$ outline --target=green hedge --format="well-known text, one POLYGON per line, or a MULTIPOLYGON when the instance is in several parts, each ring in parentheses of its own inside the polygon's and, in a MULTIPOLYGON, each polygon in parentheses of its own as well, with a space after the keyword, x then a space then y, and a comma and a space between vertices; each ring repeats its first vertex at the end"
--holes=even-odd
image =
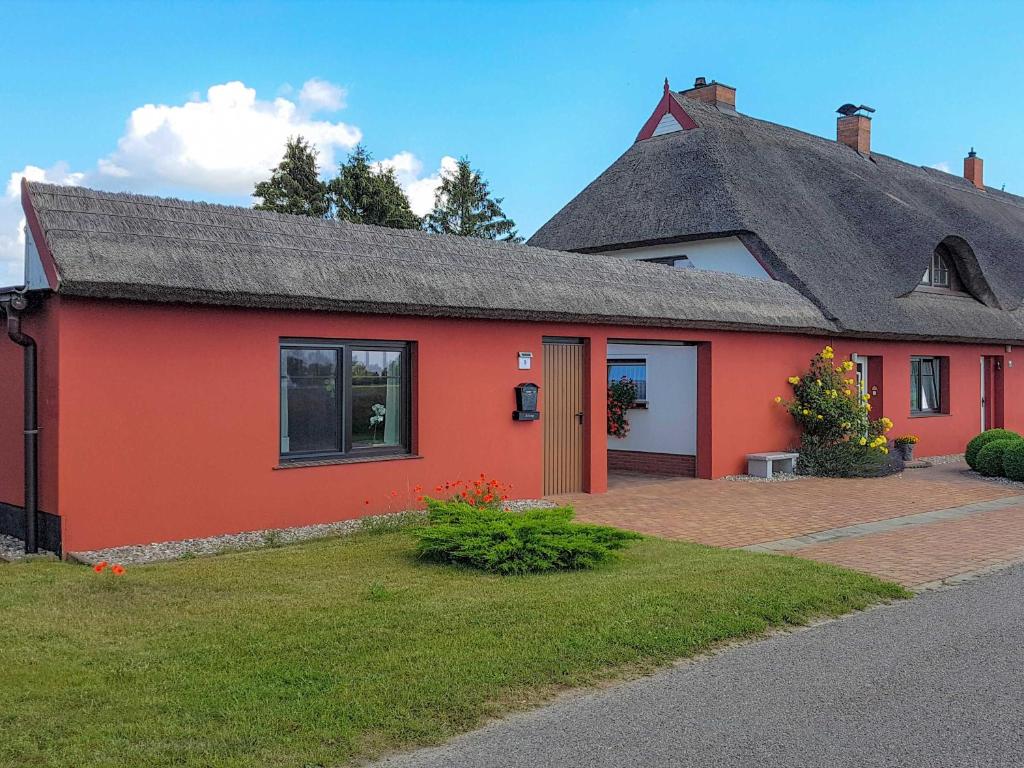
POLYGON ((1004 455, 1007 450, 1017 444, 1023 442, 1019 437, 1014 439, 1000 439, 991 441, 982 447, 977 456, 977 471, 987 477, 999 477, 1004 476, 1004 455))
POLYGON ((425 559, 466 566, 501 574, 519 574, 590 568, 615 558, 616 551, 631 541, 642 538, 639 534, 610 527, 572 522, 573 510, 569 507, 534 509, 518 513, 492 508, 483 508, 458 501, 431 500, 427 501, 430 524, 412 532, 418 541, 418 555, 425 559))
POLYGON ((965 458, 971 468, 980 471, 978 465, 978 454, 984 446, 995 440, 1012 439, 1022 439, 1019 434, 1010 430, 1002 429, 991 429, 981 433, 971 440, 966 447, 965 458))
POLYGON ((1003 466, 1005 476, 1013 480, 1024 481, 1024 439, 1016 442, 1005 450, 1003 457, 1003 466))

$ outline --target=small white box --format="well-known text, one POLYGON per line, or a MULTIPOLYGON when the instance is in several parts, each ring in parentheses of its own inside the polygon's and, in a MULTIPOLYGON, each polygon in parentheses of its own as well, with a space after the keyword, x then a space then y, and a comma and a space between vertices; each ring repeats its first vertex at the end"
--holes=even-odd
POLYGON ((518 370, 530 370, 532 366, 533 352, 518 352, 518 370))

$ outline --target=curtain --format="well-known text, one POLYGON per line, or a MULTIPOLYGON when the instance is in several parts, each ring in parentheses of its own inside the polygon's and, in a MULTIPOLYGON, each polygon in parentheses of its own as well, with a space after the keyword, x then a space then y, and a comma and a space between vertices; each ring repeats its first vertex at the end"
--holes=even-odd
POLYGON ((400 427, 403 422, 401 389, 402 375, 402 355, 398 353, 387 353, 395 356, 387 365, 385 408, 384 441, 385 445, 399 445, 401 441, 401 432, 400 427))
POLYGON ((934 359, 921 360, 922 405, 922 409, 927 410, 938 410, 940 406, 939 395, 939 379, 938 361, 934 359))

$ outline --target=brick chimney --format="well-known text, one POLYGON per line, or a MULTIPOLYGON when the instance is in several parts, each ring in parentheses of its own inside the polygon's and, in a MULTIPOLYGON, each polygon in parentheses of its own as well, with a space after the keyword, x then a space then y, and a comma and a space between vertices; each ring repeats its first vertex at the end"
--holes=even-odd
POLYGON ((736 88, 712 80, 709 84, 704 77, 697 77, 693 87, 679 92, 684 97, 734 111, 736 103, 736 88))
POLYGON ((861 114, 842 114, 837 120, 837 141, 853 149, 865 157, 870 155, 871 118, 867 115, 861 114))
POLYGON ((983 159, 977 156, 973 146, 964 161, 964 177, 979 189, 984 189, 983 174, 983 159))

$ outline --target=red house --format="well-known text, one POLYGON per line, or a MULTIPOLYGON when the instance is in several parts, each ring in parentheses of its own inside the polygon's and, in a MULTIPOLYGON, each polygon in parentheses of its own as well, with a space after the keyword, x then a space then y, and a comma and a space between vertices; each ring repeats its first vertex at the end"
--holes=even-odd
POLYGON ((686 92, 666 92, 632 147, 523 246, 286 216, 246 209, 29 183, 22 187, 27 223, 26 286, 0 291, 9 343, 0 343, 0 530, 52 550, 69 551, 327 522, 387 511, 443 481, 485 472, 512 484, 516 496, 605 490, 609 466, 712 478, 744 471, 746 453, 786 448, 797 441, 790 418, 771 401, 826 343, 856 365, 861 385, 900 432, 919 434, 921 455, 957 453, 982 426, 1024 427, 1024 389, 1013 352, 1024 336, 1020 258, 1024 251, 1024 199, 983 186, 981 160, 970 154, 963 179, 871 152, 869 116, 846 104, 835 142, 741 115, 729 86, 700 83, 686 92), (625 441, 606 435, 605 396, 608 379, 625 373, 639 383, 641 402, 625 441), (516 386, 529 381, 539 385, 539 420, 517 413, 516 386))

